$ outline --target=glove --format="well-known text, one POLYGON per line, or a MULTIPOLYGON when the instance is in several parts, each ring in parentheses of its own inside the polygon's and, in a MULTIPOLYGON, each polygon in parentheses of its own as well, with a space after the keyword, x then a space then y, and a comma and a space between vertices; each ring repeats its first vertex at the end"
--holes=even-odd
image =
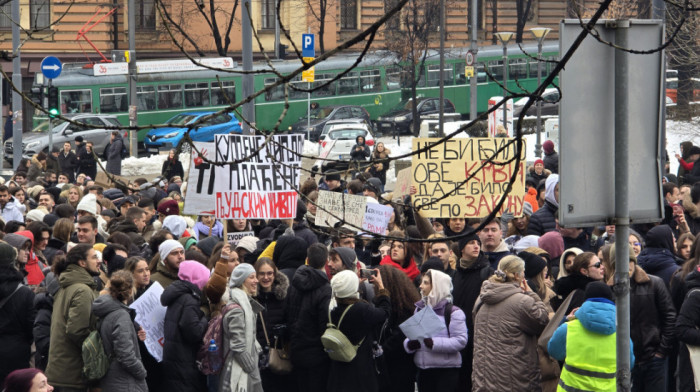
POLYGON ((409 340, 407 344, 408 349, 412 350, 413 351, 420 349, 421 346, 420 341, 416 340, 409 340))
POLYGON ((427 338, 423 340, 423 342, 428 349, 432 349, 433 347, 433 342, 432 338, 427 338))

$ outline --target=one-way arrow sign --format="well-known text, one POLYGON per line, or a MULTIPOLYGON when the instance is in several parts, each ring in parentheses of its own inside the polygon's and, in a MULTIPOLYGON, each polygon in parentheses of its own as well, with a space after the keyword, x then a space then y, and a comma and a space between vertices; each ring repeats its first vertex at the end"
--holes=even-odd
POLYGON ((62 64, 59 59, 53 56, 47 56, 42 60, 41 65, 41 70, 44 76, 49 79, 54 79, 58 77, 61 73, 62 69, 62 64))

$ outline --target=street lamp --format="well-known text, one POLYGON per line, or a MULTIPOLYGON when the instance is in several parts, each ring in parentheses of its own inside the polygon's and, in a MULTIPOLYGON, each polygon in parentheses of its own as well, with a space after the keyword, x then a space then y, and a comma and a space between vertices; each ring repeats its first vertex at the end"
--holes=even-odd
MULTIPOLYGON (((538 52, 537 75, 537 83, 539 88, 541 81, 542 50, 544 39, 551 30, 550 28, 537 27, 529 29, 535 37, 538 43, 538 52)), ((540 159, 542 155, 541 134, 542 127, 541 124, 541 101, 539 98, 536 103, 536 110, 537 118, 536 123, 537 129, 537 133, 535 149, 535 155, 540 159)))
MULTIPOLYGON (((508 66, 507 51, 507 45, 514 35, 514 32, 499 32, 494 34, 500 41, 503 47, 503 99, 506 99, 507 95, 508 66)), ((507 101, 505 101, 503 108, 503 125, 506 130, 508 130, 507 121, 507 101)))

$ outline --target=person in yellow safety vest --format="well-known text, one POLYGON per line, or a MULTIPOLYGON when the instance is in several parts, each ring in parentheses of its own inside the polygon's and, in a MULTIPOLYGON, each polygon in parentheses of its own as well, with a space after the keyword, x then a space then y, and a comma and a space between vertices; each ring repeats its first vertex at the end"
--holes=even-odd
MULTIPOLYGON (((616 391, 616 310, 611 289, 603 282, 597 281, 587 284, 585 291, 585 301, 573 316, 567 317, 571 320, 559 326, 548 343, 548 351, 550 356, 565 363, 562 369, 557 391, 574 392, 591 392, 616 391)), ((635 365, 631 339, 630 348, 631 368, 635 365)))

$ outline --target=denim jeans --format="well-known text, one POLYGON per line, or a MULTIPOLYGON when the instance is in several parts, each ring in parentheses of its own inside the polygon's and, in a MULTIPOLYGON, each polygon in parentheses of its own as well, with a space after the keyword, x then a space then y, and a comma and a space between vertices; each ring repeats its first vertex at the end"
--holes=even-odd
POLYGON ((652 392, 666 392, 667 384, 667 375, 668 359, 653 357, 653 359, 644 363, 636 364, 632 371, 632 392, 643 392, 647 391, 652 392))

